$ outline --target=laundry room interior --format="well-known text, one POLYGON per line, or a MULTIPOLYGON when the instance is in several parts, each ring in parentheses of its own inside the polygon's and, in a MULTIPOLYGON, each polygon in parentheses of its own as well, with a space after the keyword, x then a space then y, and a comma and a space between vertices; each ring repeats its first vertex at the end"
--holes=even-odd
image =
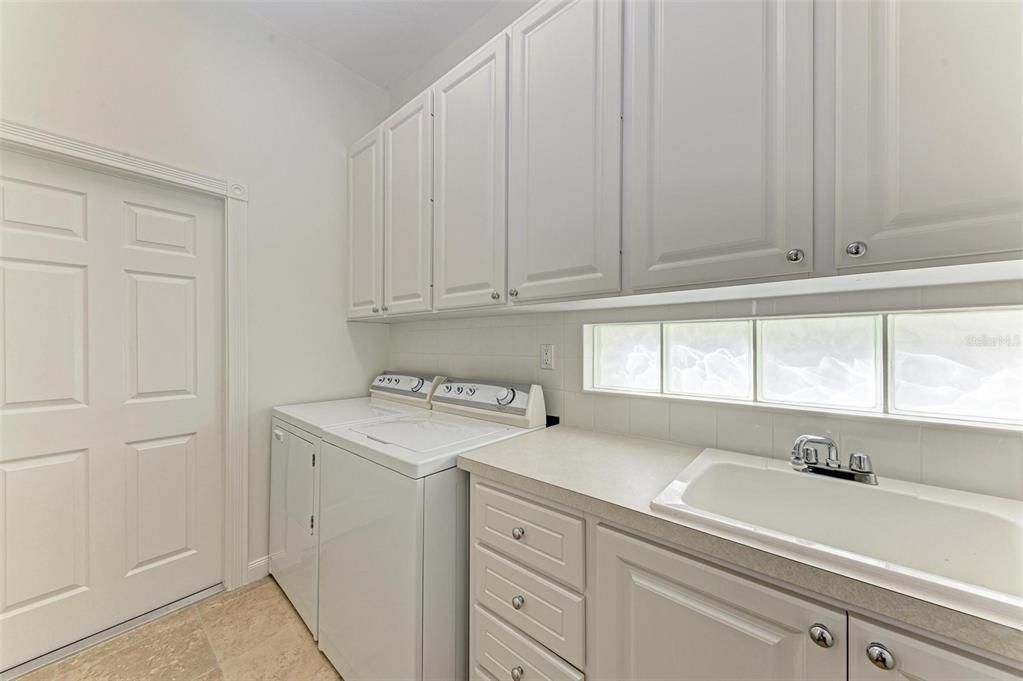
POLYGON ((1023 0, 0 0, 0 681, 1007 681, 1023 677, 1023 0))

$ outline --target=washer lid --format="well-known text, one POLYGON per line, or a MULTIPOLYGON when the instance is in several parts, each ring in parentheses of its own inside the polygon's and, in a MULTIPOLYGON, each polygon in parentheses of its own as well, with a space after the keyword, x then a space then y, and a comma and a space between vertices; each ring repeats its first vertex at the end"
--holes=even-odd
POLYGON ((273 415, 297 427, 305 429, 319 435, 321 430, 330 426, 376 419, 389 418, 422 413, 420 409, 400 404, 392 401, 363 397, 310 403, 278 406, 273 409, 273 415))
POLYGON ((466 418, 445 414, 431 412, 425 414, 390 420, 354 425, 349 430, 363 435, 375 442, 388 445, 394 445, 413 452, 429 452, 433 450, 454 446, 460 443, 501 434, 509 430, 520 430, 492 422, 466 418))

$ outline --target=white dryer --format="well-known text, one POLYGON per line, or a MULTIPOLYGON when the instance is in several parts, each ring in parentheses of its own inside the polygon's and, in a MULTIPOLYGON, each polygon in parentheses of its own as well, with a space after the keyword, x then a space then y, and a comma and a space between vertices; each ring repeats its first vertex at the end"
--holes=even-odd
POLYGON ((325 428, 340 424, 351 424, 424 413, 430 409, 432 393, 441 378, 387 371, 373 379, 369 397, 364 397, 275 407, 272 411, 269 552, 269 570, 315 637, 318 633, 317 611, 318 593, 318 541, 319 465, 320 439, 325 428))
POLYGON ((546 419, 542 390, 535 386, 447 378, 434 393, 432 411, 390 419, 324 429, 322 453, 320 552, 320 647, 346 681, 394 680, 415 681, 464 681, 468 671, 468 579, 468 477, 455 467, 460 453, 544 427, 546 419))

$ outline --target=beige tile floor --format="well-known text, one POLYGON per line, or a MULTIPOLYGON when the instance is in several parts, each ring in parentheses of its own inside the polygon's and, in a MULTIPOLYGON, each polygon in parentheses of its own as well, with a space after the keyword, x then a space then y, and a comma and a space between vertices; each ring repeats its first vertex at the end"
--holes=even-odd
POLYGON ((335 681, 340 678, 317 648, 310 634, 275 582, 268 577, 236 591, 223 593, 182 609, 21 677, 18 681, 335 681))

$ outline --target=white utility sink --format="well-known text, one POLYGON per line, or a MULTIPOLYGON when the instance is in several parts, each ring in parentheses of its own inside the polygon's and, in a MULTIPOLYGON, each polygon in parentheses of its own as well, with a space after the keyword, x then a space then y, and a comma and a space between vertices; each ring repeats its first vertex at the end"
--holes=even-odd
POLYGON ((1017 628, 1023 628, 1023 502, 887 479, 880 475, 877 487, 793 470, 787 462, 707 448, 650 503, 653 509, 674 516, 686 525, 720 536, 1017 628))

